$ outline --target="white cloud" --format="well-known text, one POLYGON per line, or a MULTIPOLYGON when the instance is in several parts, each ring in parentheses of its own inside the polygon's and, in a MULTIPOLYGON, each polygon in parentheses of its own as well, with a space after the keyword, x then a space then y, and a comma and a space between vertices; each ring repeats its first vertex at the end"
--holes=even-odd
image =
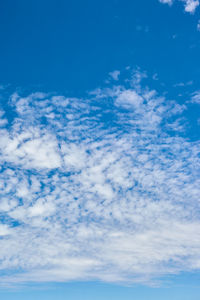
POLYGON ((185 4, 185 11, 190 13, 194 13, 196 9, 199 5, 199 1, 197 0, 182 0, 185 4))
MULTIPOLYGON (((181 1, 184 3, 184 7, 185 11, 190 13, 194 13, 199 5, 199 0, 178 0, 181 1)), ((159 0, 159 2, 166 4, 172 5, 175 2, 172 0, 159 0)))
POLYGON ((139 95, 138 95, 136 91, 132 90, 127 90, 123 91, 117 96, 115 104, 120 105, 127 107, 127 106, 133 108, 133 107, 137 109, 138 108, 140 108, 142 103, 143 103, 143 98, 139 95))
POLYGON ((115 80, 118 81, 119 80, 120 72, 119 70, 115 70, 115 71, 109 73, 110 77, 115 80))
POLYGON ((6 236, 10 234, 11 232, 11 231, 7 225, 1 224, 0 225, 0 237, 3 238, 1 237, 6 236))
MULTIPOLYGON (((4 125, 0 130, 0 159, 1 163, 0 176, 1 216, 5 216, 0 225, 0 269, 12 275, 1 276, 1 285, 22 283, 34 281, 100 280, 112 282, 136 282, 150 284, 164 275, 176 274, 180 272, 200 270, 200 218, 199 194, 200 190, 199 169, 199 141, 190 141, 178 134, 184 127, 184 119, 182 115, 186 108, 158 95, 156 91, 142 88, 140 80, 146 76, 136 71, 130 80, 126 81, 126 87, 122 85, 94 91, 85 99, 67 98, 63 96, 51 96, 39 93, 24 97, 13 95, 11 104, 16 114, 12 122, 4 125)), ((195 93, 193 103, 198 100, 195 93)))
POLYGON ((173 4, 173 0, 159 0, 160 3, 172 5, 173 4))
POLYGON ((29 128, 29 130, 25 130, 22 132, 17 131, 12 133, 12 137, 6 130, 2 130, 2 134, 0 138, 0 149, 3 150, 3 157, 0 158, 9 162, 14 162, 19 164, 23 164, 23 166, 28 168, 32 167, 39 168, 47 168, 52 169, 60 166, 60 158, 58 154, 58 146, 55 137, 44 133, 45 132, 36 127, 34 128, 29 128))
POLYGON ((197 26, 197 30, 200 31, 200 21, 199 19, 197 26))
POLYGON ((194 93, 191 99, 192 104, 193 103, 200 104, 200 91, 198 91, 194 93))

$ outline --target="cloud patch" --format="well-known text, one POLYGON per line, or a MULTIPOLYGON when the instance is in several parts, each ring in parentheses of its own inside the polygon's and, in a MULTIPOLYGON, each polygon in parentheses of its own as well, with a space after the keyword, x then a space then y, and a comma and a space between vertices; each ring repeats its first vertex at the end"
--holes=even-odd
POLYGON ((119 81, 120 71, 119 70, 115 70, 115 71, 109 73, 109 74, 112 79, 117 81, 118 79, 119 81))
POLYGON ((175 128, 186 107, 158 95, 156 91, 141 86, 141 79, 145 76, 137 72, 126 83, 95 90, 83 99, 37 93, 23 97, 17 94, 11 96, 7 106, 8 111, 13 110, 15 113, 12 121, 6 120, 6 113, 2 107, 0 135, 0 192, 1 196, 0 215, 0 257, 1 285, 13 285, 28 282, 83 280, 102 280, 107 282, 152 283, 166 275, 187 271, 198 271, 200 267, 200 209, 199 200, 200 174, 199 141, 191 141, 183 137, 181 129, 175 128))
MULTIPOLYGON (((191 13, 195 13, 196 10, 200 3, 199 4, 199 0, 178 0, 184 3, 184 8, 185 12, 191 13)), ((159 0, 160 3, 172 5, 173 4, 175 0, 159 0)))

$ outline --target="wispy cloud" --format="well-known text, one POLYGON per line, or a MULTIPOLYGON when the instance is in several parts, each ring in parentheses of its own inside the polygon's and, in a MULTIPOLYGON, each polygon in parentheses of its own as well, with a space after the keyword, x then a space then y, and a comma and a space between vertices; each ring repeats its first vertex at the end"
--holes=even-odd
POLYGON ((160 3, 172 5, 173 4, 173 0, 159 0, 160 3))
POLYGON ((200 31, 200 21, 199 19, 197 26, 197 30, 200 31))
POLYGON ((191 102, 193 103, 200 104, 200 91, 195 91, 197 92, 194 92, 193 96, 192 94, 191 102))
MULTIPOLYGON (((164 275, 200 269, 200 216, 199 195, 200 190, 199 163, 199 141, 191 142, 180 135, 184 124, 179 128, 181 116, 186 108, 158 95, 156 91, 141 87, 141 81, 144 75, 137 72, 125 84, 94 91, 86 99, 68 98, 64 96, 53 96, 41 93, 30 94, 25 97, 15 94, 10 97, 8 110, 14 110, 15 114, 12 121, 3 121, 0 131, 0 160, 2 165, 0 174, 1 196, 0 215, 1 219, 0 232, 1 285, 38 281, 99 280, 114 282, 140 282, 149 284, 164 275)), ((2 110, 1 119, 5 120, 5 115, 2 110)))

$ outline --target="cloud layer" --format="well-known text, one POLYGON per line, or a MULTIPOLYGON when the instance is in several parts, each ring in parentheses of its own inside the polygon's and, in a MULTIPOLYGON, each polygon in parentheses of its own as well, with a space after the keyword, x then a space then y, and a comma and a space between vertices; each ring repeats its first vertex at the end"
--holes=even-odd
POLYGON ((100 280, 111 282, 140 282, 149 284, 165 275, 200 269, 200 215, 199 194, 200 190, 199 163, 199 141, 192 142, 182 136, 178 131, 184 129, 179 125, 183 112, 187 108, 158 95, 155 91, 140 86, 140 80, 143 75, 136 73, 128 83, 94 91, 86 98, 82 99, 36 93, 23 97, 16 93, 10 96, 8 107, 1 110, 0 149, 1 170, 0 175, 1 200, 0 211, 0 253, 1 285, 37 281, 100 280))

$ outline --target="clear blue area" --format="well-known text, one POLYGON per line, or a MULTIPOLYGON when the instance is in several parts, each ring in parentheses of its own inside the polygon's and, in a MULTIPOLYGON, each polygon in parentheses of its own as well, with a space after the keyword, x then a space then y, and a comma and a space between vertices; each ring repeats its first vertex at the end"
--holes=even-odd
POLYGON ((121 69, 129 65, 132 67, 138 65, 141 69, 149 71, 153 74, 158 73, 161 81, 168 85, 195 79, 195 84, 199 85, 200 70, 198 66, 200 45, 200 35, 196 28, 198 14, 192 15, 184 13, 182 3, 174 4, 173 8, 161 4, 156 0, 108 0, 95 1, 65 0, 32 0, 28 1, 24 0, 15 1, 4 0, 0 1, 0 39, 1 43, 0 52, 0 84, 9 84, 38 90, 38 88, 54 91, 66 91, 73 94, 82 93, 89 89, 95 88, 104 81, 107 73, 117 69, 121 69))
POLYGON ((150 288, 142 286, 138 287, 125 287, 116 285, 99 283, 86 283, 75 283, 61 284, 52 286, 52 285, 44 287, 34 287, 20 291, 15 290, 6 292, 0 292, 0 297, 5 300, 56 300, 98 300, 120 300, 124 299, 129 300, 190 300, 199 300, 200 288, 194 287, 185 286, 181 285, 176 287, 171 288, 167 287, 163 288, 150 288))

